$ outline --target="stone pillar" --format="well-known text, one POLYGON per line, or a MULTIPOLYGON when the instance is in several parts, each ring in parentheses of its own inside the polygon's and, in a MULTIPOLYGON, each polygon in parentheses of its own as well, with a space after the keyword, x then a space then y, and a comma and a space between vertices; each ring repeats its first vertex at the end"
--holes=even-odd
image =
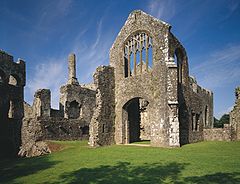
POLYGON ((42 117, 40 116, 46 117, 50 117, 51 105, 51 93, 49 89, 40 89, 35 92, 33 106, 33 112, 35 117, 42 117))
POLYGON ((180 145, 180 139, 179 134, 180 136, 179 127, 179 121, 178 116, 179 118, 178 105, 178 78, 177 74, 178 74, 177 70, 178 70, 176 63, 172 62, 175 61, 171 57, 167 63, 168 71, 167 85, 168 105, 168 114, 169 124, 168 128, 169 138, 169 146, 172 147, 179 147, 180 145))
POLYGON ((77 85, 79 84, 78 81, 76 77, 76 58, 75 54, 70 54, 68 58, 68 70, 69 74, 68 79, 68 84, 72 84, 77 85))

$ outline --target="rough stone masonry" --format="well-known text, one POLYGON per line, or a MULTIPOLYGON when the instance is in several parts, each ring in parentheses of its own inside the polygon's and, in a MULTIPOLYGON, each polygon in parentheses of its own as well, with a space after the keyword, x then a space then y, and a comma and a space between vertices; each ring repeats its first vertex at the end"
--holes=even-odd
POLYGON ((5 133, 1 135, 2 144, 6 145, 10 142, 15 145, 15 153, 21 143, 19 155, 28 157, 44 154, 51 152, 45 141, 50 140, 76 140, 89 139, 89 145, 93 147, 115 144, 127 144, 138 141, 149 140, 152 146, 165 147, 178 147, 185 144, 206 140, 232 140, 239 139, 239 109, 239 89, 236 90, 236 104, 231 114, 231 124, 223 129, 213 129, 213 93, 209 90, 205 89, 198 85, 196 79, 189 75, 188 59, 186 51, 180 42, 171 32, 171 25, 153 17, 140 10, 136 10, 131 13, 116 38, 110 50, 110 66, 99 66, 94 75, 94 83, 86 85, 79 83, 76 77, 76 55, 70 54, 68 58, 68 83, 60 88, 60 97, 59 110, 51 108, 51 93, 49 89, 40 89, 35 92, 33 106, 23 101, 23 88, 25 84, 25 63, 21 61, 14 63, 12 57, 1 51, 0 64, 0 96, 1 126, 5 133), (17 128, 10 128, 8 121, 12 122, 11 126, 17 128))

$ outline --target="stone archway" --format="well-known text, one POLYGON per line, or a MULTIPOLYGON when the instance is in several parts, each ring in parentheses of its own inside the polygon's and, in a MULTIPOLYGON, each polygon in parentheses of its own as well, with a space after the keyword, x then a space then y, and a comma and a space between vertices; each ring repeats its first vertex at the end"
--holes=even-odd
POLYGON ((139 141, 150 140, 150 135, 151 131, 150 126, 150 120, 148 107, 149 103, 148 101, 142 98, 138 97, 134 98, 133 98, 126 103, 124 105, 122 109, 123 111, 122 123, 123 123, 125 128, 124 132, 125 131, 123 139, 124 139, 126 144, 139 141))

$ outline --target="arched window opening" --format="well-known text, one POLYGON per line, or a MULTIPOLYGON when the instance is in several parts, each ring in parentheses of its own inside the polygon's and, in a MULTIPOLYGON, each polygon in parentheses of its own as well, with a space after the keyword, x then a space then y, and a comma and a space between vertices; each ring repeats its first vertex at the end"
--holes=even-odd
POLYGON ((75 119, 79 118, 80 114, 80 107, 79 103, 75 100, 73 101, 69 104, 69 110, 68 111, 69 115, 69 119, 75 119))
POLYGON ((178 83, 182 83, 183 73, 183 65, 182 67, 183 63, 183 55, 181 50, 180 49, 176 49, 174 56, 174 60, 177 65, 178 71, 177 70, 178 74, 177 72, 178 79, 178 83))
POLYGON ((149 68, 149 65, 151 68, 152 64, 152 39, 148 34, 144 32, 141 32, 134 35, 125 43, 124 50, 124 75, 125 77, 134 76, 141 74, 145 71, 148 72, 149 68))
POLYGON ((20 84, 20 80, 19 77, 18 77, 15 75, 10 75, 9 80, 8 84, 9 83, 11 85, 18 86, 20 84))
POLYGON ((208 106, 206 106, 205 109, 205 117, 204 115, 205 119, 204 124, 206 128, 208 126, 208 122, 209 114, 208 106))

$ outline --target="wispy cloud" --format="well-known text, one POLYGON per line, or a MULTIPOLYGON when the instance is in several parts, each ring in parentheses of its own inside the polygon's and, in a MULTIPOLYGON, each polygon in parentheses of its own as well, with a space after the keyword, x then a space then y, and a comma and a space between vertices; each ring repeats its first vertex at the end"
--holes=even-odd
POLYGON ((148 5, 148 10, 150 14, 158 18, 168 21, 175 15, 175 5, 173 0, 151 0, 148 5))
POLYGON ((46 24, 62 17, 67 15, 69 12, 72 6, 72 0, 60 0, 56 1, 53 1, 44 6, 40 12, 43 12, 40 17, 38 23, 38 24, 43 25, 41 24, 46 24))
POLYGON ((220 23, 227 20, 228 19, 237 11, 239 11, 240 3, 240 1, 238 0, 231 0, 229 1, 228 1, 226 9, 227 11, 225 15, 222 15, 224 16, 220 19, 219 23, 220 23))
POLYGON ((33 94, 37 91, 36 90, 45 88, 46 89, 50 89, 51 91, 52 101, 52 105, 54 108, 58 108, 59 98, 59 90, 60 86, 67 82, 67 56, 63 56, 65 57, 53 58, 47 59, 45 63, 43 64, 38 64, 34 69, 34 74, 31 79, 27 81, 27 85, 25 89, 28 96, 29 98, 29 95, 32 95, 28 100, 32 101, 33 99, 33 94))
POLYGON ((240 45, 233 45, 235 46, 230 46, 221 50, 216 51, 209 55, 202 58, 198 61, 197 62, 202 64, 200 64, 195 66, 192 70, 192 74, 197 74, 199 83, 204 86, 211 89, 225 86, 235 81, 239 80, 240 76, 240 45))
POLYGON ((219 119, 225 114, 228 114, 232 111, 233 107, 234 106, 229 106, 231 107, 228 107, 221 111, 216 113, 215 116, 218 120, 219 119))
POLYGON ((102 26, 104 22, 104 17, 101 17, 98 22, 97 25, 96 36, 95 40, 91 43, 89 43, 81 42, 81 37, 80 37, 74 41, 73 52, 77 54, 76 55, 78 59, 79 73, 79 77, 80 81, 84 83, 88 83, 92 81, 92 76, 95 71, 96 67, 100 65, 107 65, 109 64, 109 60, 108 58, 109 54, 109 50, 114 40, 113 34, 109 34, 109 32, 105 30, 105 31, 102 30, 102 26))
MULTIPOLYGON (((76 54, 77 60, 77 73, 78 79, 80 83, 87 83, 92 82, 92 76, 96 69, 100 65, 108 65, 109 63, 108 57, 110 48, 114 38, 112 34, 108 34, 108 31, 102 31, 102 25, 104 22, 104 17, 101 17, 98 22, 97 27, 96 35, 92 35, 96 37, 90 44, 87 40, 83 39, 88 30, 88 26, 79 33, 72 42, 72 48, 68 49, 76 54)), ((51 90, 52 98, 52 107, 58 108, 59 98, 59 87, 67 82, 67 57, 69 53, 65 53, 61 56, 48 59, 44 59, 44 64, 38 64, 35 68, 35 73, 31 79, 27 83, 26 89, 25 89, 27 93, 33 95, 36 90, 42 88, 47 88, 51 90)), ((28 100, 31 101, 32 99, 28 100)))

